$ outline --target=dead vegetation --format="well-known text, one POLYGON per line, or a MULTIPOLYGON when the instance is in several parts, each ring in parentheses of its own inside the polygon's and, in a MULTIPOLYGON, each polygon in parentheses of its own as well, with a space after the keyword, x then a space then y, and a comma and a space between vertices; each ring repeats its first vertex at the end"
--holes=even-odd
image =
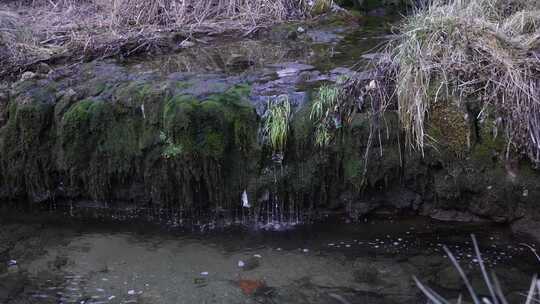
POLYGON ((536 163, 540 163, 540 60, 537 53, 540 40, 540 3, 535 0, 520 1, 488 0, 453 0, 449 2, 436 2, 426 10, 419 11, 407 19, 401 29, 402 36, 390 46, 391 66, 387 74, 396 84, 396 94, 401 121, 407 135, 406 140, 410 146, 423 151, 424 146, 431 140, 426 133, 425 128, 432 106, 445 101, 463 109, 473 104, 481 109, 474 119, 500 121, 508 144, 507 154, 514 151, 526 154, 536 163))
POLYGON ((443 1, 435 0, 429 7, 419 10, 405 19, 400 28, 396 39, 390 42, 379 57, 373 63, 376 71, 370 79, 350 79, 344 87, 344 97, 334 114, 352 112, 357 105, 360 109, 368 101, 374 104, 366 110, 372 114, 374 125, 371 138, 386 133, 378 128, 381 111, 390 108, 398 111, 407 146, 413 150, 424 154, 424 147, 436 145, 437 139, 431 138, 426 130, 434 108, 445 104, 463 110, 464 115, 473 114, 467 120, 479 123, 490 123, 495 129, 492 136, 506 136, 506 156, 520 154, 529 158, 534 163, 540 166, 540 0, 515 1, 509 0, 457 0, 443 1))
POLYGON ((27 1, 8 1, 0 5, 0 57, 4 63, 0 68, 0 78, 22 72, 41 62, 56 62, 98 58, 119 55, 126 56, 151 50, 171 47, 171 43, 177 45, 185 40, 195 40, 199 37, 229 32, 251 33, 261 28, 283 21, 302 18, 308 15, 310 6, 303 0, 158 0, 154 1, 140 0, 29 0, 27 1))

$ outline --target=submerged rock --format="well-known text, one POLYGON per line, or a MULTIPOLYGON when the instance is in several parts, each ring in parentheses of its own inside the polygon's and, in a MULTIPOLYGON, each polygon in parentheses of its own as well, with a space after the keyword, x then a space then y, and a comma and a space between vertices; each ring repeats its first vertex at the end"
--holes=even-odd
POLYGON ((253 270, 259 267, 261 263, 260 260, 260 258, 255 257, 251 257, 243 261, 239 261, 238 265, 245 271, 248 271, 253 270), (240 266, 240 262, 242 262, 242 266, 240 266))

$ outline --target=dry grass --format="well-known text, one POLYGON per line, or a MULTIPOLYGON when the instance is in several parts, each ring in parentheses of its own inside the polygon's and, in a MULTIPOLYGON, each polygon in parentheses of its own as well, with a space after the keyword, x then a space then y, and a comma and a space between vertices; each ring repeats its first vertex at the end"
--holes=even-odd
POLYGON ((159 0, 155 1, 133 0, 112 0, 112 22, 116 25, 147 25, 151 24, 170 25, 199 25, 207 23, 215 24, 224 21, 234 21, 237 26, 254 26, 270 22, 277 22, 286 20, 291 17, 297 17, 305 12, 305 7, 302 1, 279 0, 275 1, 259 0, 240 0, 214 1, 186 0, 182 1, 174 0, 159 0))
POLYGON ((0 4, 0 26, 2 30, 0 38, 0 55, 8 64, 0 67, 0 77, 21 72, 38 62, 46 61, 53 57, 59 57, 73 59, 89 59, 121 54, 126 55, 143 52, 170 44, 171 37, 189 39, 207 34, 213 35, 228 31, 250 33, 264 27, 287 20, 305 17, 309 9, 308 5, 302 0, 157 0, 153 1, 141 0, 30 0, 26 1, 10 1, 0 4))
POLYGON ((40 47, 38 42, 32 32, 22 24, 16 14, 3 11, 0 11, 0 61, 6 64, 10 64, 18 62, 33 55, 43 53, 48 53, 45 49, 40 47))
POLYGON ((508 143, 507 152, 516 151, 526 154, 536 163, 540 163, 540 60, 535 50, 540 44, 540 6, 538 1, 534 0, 516 2, 500 0, 452 0, 447 2, 437 1, 426 10, 419 11, 405 21, 401 29, 402 35, 390 45, 388 51, 391 55, 392 64, 387 74, 396 85, 396 93, 401 122, 406 132, 409 145, 422 151, 429 140, 425 130, 431 107, 437 102, 453 102, 464 109, 467 103, 479 103, 482 109, 478 119, 492 118, 503 122, 508 143))

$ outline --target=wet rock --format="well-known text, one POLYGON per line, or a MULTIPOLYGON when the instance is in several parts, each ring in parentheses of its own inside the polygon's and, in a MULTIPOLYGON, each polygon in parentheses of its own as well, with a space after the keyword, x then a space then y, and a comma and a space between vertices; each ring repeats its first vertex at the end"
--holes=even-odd
POLYGON ((369 11, 367 14, 368 16, 379 17, 383 17, 387 15, 388 13, 386 8, 380 7, 369 11))
POLYGON ((430 217, 441 221, 445 221, 468 222, 481 222, 486 220, 467 212, 462 212, 455 210, 446 210, 436 209, 430 211, 429 214, 430 217))
POLYGON ((179 43, 179 47, 182 48, 188 48, 192 47, 196 45, 195 43, 191 41, 186 39, 179 43))
POLYGON ((260 258, 255 257, 251 257, 243 261, 243 265, 244 264, 241 268, 245 271, 248 271, 253 270, 259 267, 261 263, 260 258))
POLYGON ((231 71, 240 72, 245 70, 254 65, 255 63, 254 61, 250 59, 243 55, 238 54, 234 54, 234 55, 230 57, 226 63, 226 67, 230 69, 231 71))
POLYGON ((418 268, 423 267, 436 267, 441 265, 444 263, 448 263, 448 259, 446 259, 439 255, 418 255, 408 259, 409 262, 413 265, 418 268))
POLYGON ((536 215, 538 219, 534 218, 535 214, 531 214, 526 217, 516 221, 516 222, 512 223, 511 228, 515 233, 523 234, 534 237, 537 242, 540 242, 540 220, 540 216, 536 215))
POLYGON ((203 287, 208 285, 208 279, 205 277, 196 277, 198 278, 194 278, 193 281, 194 284, 200 287, 203 287))
POLYGON ((35 71, 36 73, 46 75, 52 71, 52 68, 47 64, 42 62, 36 67, 35 71))
POLYGON ((11 274, 15 274, 19 273, 20 270, 18 265, 16 264, 12 264, 14 265, 9 265, 7 268, 8 273, 11 274))
POLYGON ((342 39, 343 39, 343 36, 338 34, 334 31, 322 30, 311 30, 307 32, 307 36, 311 39, 312 42, 317 43, 336 43, 342 39))
POLYGON ((460 290, 464 284, 462 279, 455 267, 451 266, 447 266, 438 271, 436 275, 436 281, 437 285, 447 289, 456 290, 460 290))
POLYGON ((387 295, 394 300, 410 300, 415 297, 416 291, 414 283, 411 279, 418 271, 409 264, 403 263, 386 263, 382 261, 372 261, 364 259, 359 259, 354 262, 354 274, 355 282, 360 284, 358 289, 371 292, 379 293, 387 295))
POLYGON ((32 72, 26 71, 28 72, 24 72, 21 76, 21 80, 20 78, 21 81, 26 81, 32 79, 37 78, 37 74, 32 72))
POLYGON ((13 273, 8 275, 4 275, 0 277, 0 303, 8 303, 10 299, 23 292, 27 283, 27 279, 22 275, 18 273, 13 273))
POLYGON ((481 297, 484 296, 489 296, 490 292, 488 286, 487 286, 483 277, 481 273, 477 273, 475 272, 469 279, 471 280, 471 284, 476 293, 481 297))
POLYGON ((523 290, 524 286, 529 286, 532 278, 530 274, 528 274, 517 268, 513 267, 512 268, 501 270, 495 270, 495 274, 501 283, 501 285, 505 287, 505 290, 512 291, 519 291, 523 290))
POLYGON ((62 268, 68 264, 68 258, 65 256, 57 256, 52 264, 53 267, 58 270, 62 268))

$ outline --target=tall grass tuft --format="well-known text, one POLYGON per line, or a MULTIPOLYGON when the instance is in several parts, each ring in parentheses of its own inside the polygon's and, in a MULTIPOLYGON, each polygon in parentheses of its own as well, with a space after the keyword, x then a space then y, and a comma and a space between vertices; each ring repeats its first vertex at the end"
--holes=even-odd
POLYGON ((270 101, 264 122, 263 128, 263 132, 274 152, 279 153, 283 153, 285 150, 290 126, 291 110, 291 105, 287 95, 282 95, 278 98, 270 101))
POLYGON ((325 85, 319 88, 318 94, 311 107, 310 118, 316 125, 315 138, 315 143, 320 147, 324 147, 329 144, 332 138, 332 130, 338 127, 341 122, 340 114, 338 110, 340 105, 340 88, 336 86, 331 86, 325 85))
POLYGON ((423 151, 428 137, 425 130, 431 107, 437 102, 452 102, 463 108, 468 103, 478 103, 481 109, 480 114, 483 118, 491 115, 493 119, 502 121, 506 129, 507 154, 514 150, 527 155, 536 163, 540 163, 540 60, 538 53, 540 46, 540 2, 535 0, 514 1, 502 0, 455 0, 443 1, 435 0, 427 9, 419 10, 405 20, 400 29, 401 36, 390 44, 387 51, 391 56, 391 64, 386 75, 394 82, 401 122, 406 132, 406 140, 410 147, 423 151))

